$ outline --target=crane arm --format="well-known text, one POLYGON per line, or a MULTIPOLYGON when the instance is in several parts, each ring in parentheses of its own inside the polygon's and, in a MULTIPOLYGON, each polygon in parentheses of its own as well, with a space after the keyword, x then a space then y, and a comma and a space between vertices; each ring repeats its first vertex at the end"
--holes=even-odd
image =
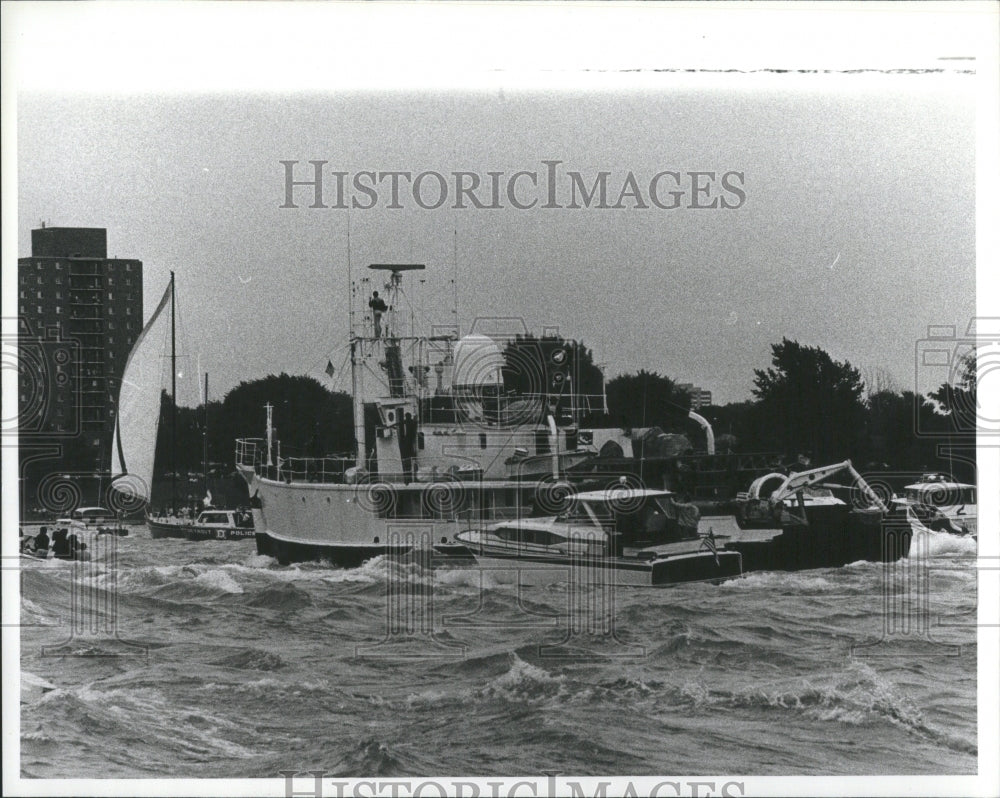
POLYGON ((817 484, 842 471, 847 471, 852 477, 864 496, 883 512, 888 512, 888 509, 858 472, 854 468, 849 459, 839 463, 790 474, 780 486, 771 494, 770 503, 776 504, 793 495, 802 488, 817 484))

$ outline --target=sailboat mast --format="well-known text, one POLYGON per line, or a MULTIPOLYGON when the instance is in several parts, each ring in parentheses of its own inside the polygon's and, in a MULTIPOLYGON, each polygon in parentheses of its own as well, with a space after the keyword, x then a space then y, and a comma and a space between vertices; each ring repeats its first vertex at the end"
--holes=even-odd
POLYGON ((203 433, 203 471, 205 484, 206 496, 208 495, 209 489, 208 460, 208 385, 208 373, 204 373, 204 410, 203 433))
POLYGON ((175 275, 171 270, 171 379, 172 391, 171 396, 172 400, 171 411, 171 504, 173 515, 177 514, 176 495, 176 477, 177 473, 176 452, 177 391, 176 386, 176 324, 175 301, 175 275))

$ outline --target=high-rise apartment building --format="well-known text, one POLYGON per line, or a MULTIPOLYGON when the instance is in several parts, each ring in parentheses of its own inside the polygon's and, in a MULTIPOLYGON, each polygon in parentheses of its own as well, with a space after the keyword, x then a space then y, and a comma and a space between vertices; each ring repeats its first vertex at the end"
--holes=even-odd
POLYGON ((687 392, 691 398, 691 408, 695 410, 703 408, 712 405, 712 393, 690 383, 677 384, 678 388, 687 392))
POLYGON ((47 470, 58 469, 77 475, 107 471, 110 466, 110 450, 118 392, 127 357, 143 326, 142 261, 107 257, 107 230, 100 228, 43 227, 32 231, 32 256, 18 259, 19 359, 19 442, 23 476, 30 482, 42 478, 47 470))

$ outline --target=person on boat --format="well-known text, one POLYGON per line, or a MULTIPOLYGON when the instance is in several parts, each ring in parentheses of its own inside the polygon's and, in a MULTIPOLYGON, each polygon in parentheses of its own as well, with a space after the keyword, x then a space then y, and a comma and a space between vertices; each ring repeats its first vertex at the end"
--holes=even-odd
POLYGON ((416 466, 417 423, 410 412, 406 412, 399 423, 399 444, 404 474, 404 483, 408 484, 416 478, 415 474, 416 466))
POLYGON ((87 548, 86 544, 79 539, 76 534, 71 534, 68 538, 69 555, 71 559, 77 560, 83 558, 83 553, 87 548))
POLYGON ((70 555, 70 543, 67 537, 68 533, 67 529, 63 528, 58 528, 53 533, 52 549, 54 557, 62 559, 67 559, 70 555))
POLYGON ((374 335, 377 339, 381 337, 381 322, 383 314, 389 309, 384 301, 379 295, 377 290, 373 292, 372 297, 369 302, 369 306, 373 312, 374 330, 374 335))
POLYGON ((34 540, 34 551, 37 553, 47 553, 50 545, 50 541, 47 527, 43 526, 34 540))

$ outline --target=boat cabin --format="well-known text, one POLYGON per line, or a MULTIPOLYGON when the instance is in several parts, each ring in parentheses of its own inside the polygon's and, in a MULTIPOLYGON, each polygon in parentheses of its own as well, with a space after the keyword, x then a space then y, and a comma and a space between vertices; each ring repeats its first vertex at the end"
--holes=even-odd
POLYGON ((59 518, 56 522, 56 526, 73 526, 94 527, 111 523, 115 523, 117 519, 112 511, 102 507, 84 507, 73 510, 68 517, 59 518))
POLYGON ((564 512, 554 516, 526 518, 494 525, 489 531, 496 538, 523 547, 563 547, 568 544, 610 546, 610 551, 619 556, 625 549, 639 549, 682 541, 698 539, 698 510, 692 505, 682 503, 669 491, 624 488, 580 493, 568 498, 564 512))
POLYGON ((921 482, 908 485, 904 487, 904 497, 908 504, 920 504, 935 507, 948 507, 962 505, 975 505, 977 501, 977 486, 948 480, 941 475, 925 475, 921 482))
POLYGON ((200 527, 223 528, 253 528, 252 514, 248 511, 218 510, 205 510, 200 513, 195 524, 200 527))

